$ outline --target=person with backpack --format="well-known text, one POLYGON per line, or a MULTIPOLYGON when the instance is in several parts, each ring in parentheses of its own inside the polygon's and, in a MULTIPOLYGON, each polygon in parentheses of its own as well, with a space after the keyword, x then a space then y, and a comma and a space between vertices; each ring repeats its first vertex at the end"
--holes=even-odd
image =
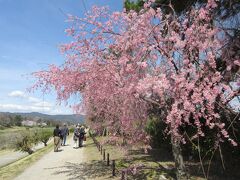
POLYGON ((83 142, 85 137, 86 132, 85 134, 85 130, 84 126, 80 126, 82 127, 79 129, 79 147, 82 147, 83 146, 83 142))
POLYGON ((62 144, 60 145, 65 146, 66 144, 66 139, 69 134, 69 130, 66 124, 64 122, 64 125, 62 129, 61 130, 62 140, 62 144))

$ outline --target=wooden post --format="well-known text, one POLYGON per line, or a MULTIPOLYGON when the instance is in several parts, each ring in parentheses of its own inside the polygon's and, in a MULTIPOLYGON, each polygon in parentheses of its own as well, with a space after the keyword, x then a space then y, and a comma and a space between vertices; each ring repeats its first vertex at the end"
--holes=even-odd
POLYGON ((107 153, 107 166, 109 166, 110 165, 109 160, 109 153, 107 153))
POLYGON ((101 147, 101 156, 102 154, 102 145, 101 147))
POLYGON ((123 170, 122 169, 121 180, 125 180, 125 171, 123 170))
POLYGON ((115 160, 112 160, 112 176, 113 176, 117 175, 115 173, 115 160))
POLYGON ((124 179, 122 180, 127 180, 128 172, 126 169, 124 172, 124 178, 123 176, 124 179))
POLYGON ((105 149, 103 149, 103 159, 105 162, 106 157, 105 159, 105 149))

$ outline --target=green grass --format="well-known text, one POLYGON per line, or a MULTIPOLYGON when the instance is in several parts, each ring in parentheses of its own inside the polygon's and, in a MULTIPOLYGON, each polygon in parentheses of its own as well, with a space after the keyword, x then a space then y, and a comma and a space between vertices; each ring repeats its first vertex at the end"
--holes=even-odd
MULTIPOLYGON (((110 160, 115 160, 116 164, 116 167, 120 173, 122 171, 120 170, 127 168, 131 165, 140 163, 148 166, 153 168, 159 166, 155 162, 147 161, 144 159, 145 154, 130 154, 132 155, 126 154, 128 152, 123 152, 119 147, 112 145, 105 144, 104 146, 103 144, 103 148, 106 149, 106 153, 109 153, 110 155, 110 160)), ((140 173, 148 176, 147 177, 143 177, 141 178, 147 179, 151 179, 156 178, 158 174, 154 171, 152 170, 148 170, 140 173)), ((96 137, 96 138, 99 142, 104 141, 104 139, 107 137, 96 137)), ((140 178, 139 176, 138 178, 140 178)))
POLYGON ((0 179, 8 180, 12 179, 18 175, 22 172, 28 167, 38 160, 44 155, 49 152, 53 149, 53 142, 49 144, 45 147, 28 156, 17 161, 9 165, 5 166, 1 168, 0 169, 0 179))
MULTIPOLYGON (((164 159, 165 154, 160 152, 161 151, 154 151, 154 154, 146 154, 142 151, 138 149, 132 151, 127 153, 123 153, 123 151, 119 148, 115 146, 105 144, 107 145, 103 145, 103 148, 107 150, 105 151, 110 154, 110 159, 112 159, 116 160, 116 167, 121 173, 121 170, 126 168, 134 164, 142 164, 149 169, 140 170, 136 175, 130 175, 129 174, 128 179, 159 179, 160 175, 164 175, 168 180, 174 179, 175 175, 174 168, 173 170, 174 164, 174 162, 165 158, 164 159), (164 161, 158 160, 162 158, 155 158, 157 157, 163 157, 164 161)), ((191 176, 191 180, 202 180, 205 179, 197 176, 191 176)), ((99 142, 104 141, 105 137, 96 137, 96 138, 99 142)))
POLYGON ((12 126, 14 127, 7 128, 0 130, 0 135, 6 133, 18 132, 27 130, 28 128, 30 131, 34 130, 49 129, 53 129, 53 127, 43 127, 45 128, 37 127, 29 127, 19 126, 21 127, 17 126, 12 126))
POLYGON ((0 135, 6 133, 15 132, 25 130, 27 129, 25 127, 21 127, 15 126, 14 127, 1 129, 0 131, 0 135))
POLYGON ((36 132, 34 131, 49 130, 53 130, 53 127, 43 127, 45 128, 37 127, 28 128, 26 127, 19 127, 15 126, 17 127, 13 127, 0 130, 0 150, 3 149, 13 149, 13 145, 16 139, 15 137, 17 137, 20 135, 17 135, 25 131, 36 132))

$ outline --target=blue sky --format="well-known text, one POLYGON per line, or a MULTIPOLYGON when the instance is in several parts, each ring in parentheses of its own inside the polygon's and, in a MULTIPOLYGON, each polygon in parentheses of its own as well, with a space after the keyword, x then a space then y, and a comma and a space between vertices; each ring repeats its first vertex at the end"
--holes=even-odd
MULTIPOLYGON (((93 5, 108 5, 112 11, 118 10, 122 10, 123 0, 40 0, 0 0, 0 77, 0 111, 19 112, 30 112, 35 111, 50 114, 68 114, 72 113, 71 109, 63 106, 56 105, 56 97, 54 93, 44 95, 40 92, 36 92, 33 94, 26 93, 26 89, 33 84, 33 80, 30 75, 32 72, 47 68, 49 64, 62 64, 64 60, 63 56, 59 53, 58 46, 62 43, 68 42, 72 40, 68 37, 67 37, 64 31, 69 25, 65 22, 66 18, 60 10, 68 14, 82 16, 85 11, 84 4, 88 10, 93 5)), ((73 102, 78 100, 73 98, 73 102)))

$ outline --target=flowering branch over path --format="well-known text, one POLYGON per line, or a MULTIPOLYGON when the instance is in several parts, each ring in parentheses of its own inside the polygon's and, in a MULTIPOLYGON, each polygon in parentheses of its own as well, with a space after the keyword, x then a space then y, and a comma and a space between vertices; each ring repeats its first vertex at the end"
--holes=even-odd
POLYGON ((99 117, 93 121, 93 126, 97 127, 108 126, 111 132, 116 135, 120 134, 127 138, 129 143, 141 142, 148 143, 149 139, 144 130, 148 117, 148 111, 154 103, 163 112, 161 118, 168 126, 168 131, 176 141, 185 142, 184 133, 180 130, 186 126, 192 126, 196 129, 196 133, 192 135, 192 139, 205 136, 202 129, 206 127, 218 131, 218 140, 227 140, 234 145, 238 145, 229 135, 224 123, 220 117, 220 111, 228 108, 226 104, 239 93, 239 77, 237 80, 237 90, 233 90, 229 81, 225 81, 224 75, 232 69, 239 69, 239 57, 224 58, 225 51, 221 50, 227 37, 223 31, 212 24, 211 12, 217 6, 215 0, 209 0, 205 7, 198 9, 193 9, 185 16, 177 17, 174 13, 163 14, 161 10, 150 8, 153 0, 147 2, 139 13, 133 11, 127 12, 116 12, 110 13, 106 7, 93 7, 91 12, 86 13, 85 19, 69 15, 69 20, 72 24, 71 28, 66 30, 67 34, 73 37, 73 42, 61 46, 61 51, 66 55, 67 61, 60 67, 51 64, 48 71, 37 72, 33 74, 38 80, 36 88, 54 88, 60 101, 67 101, 72 95, 80 93, 82 97, 75 107, 76 112, 82 106, 89 117, 99 117), (219 71, 217 65, 219 61, 224 61, 227 66, 225 71, 219 71))

